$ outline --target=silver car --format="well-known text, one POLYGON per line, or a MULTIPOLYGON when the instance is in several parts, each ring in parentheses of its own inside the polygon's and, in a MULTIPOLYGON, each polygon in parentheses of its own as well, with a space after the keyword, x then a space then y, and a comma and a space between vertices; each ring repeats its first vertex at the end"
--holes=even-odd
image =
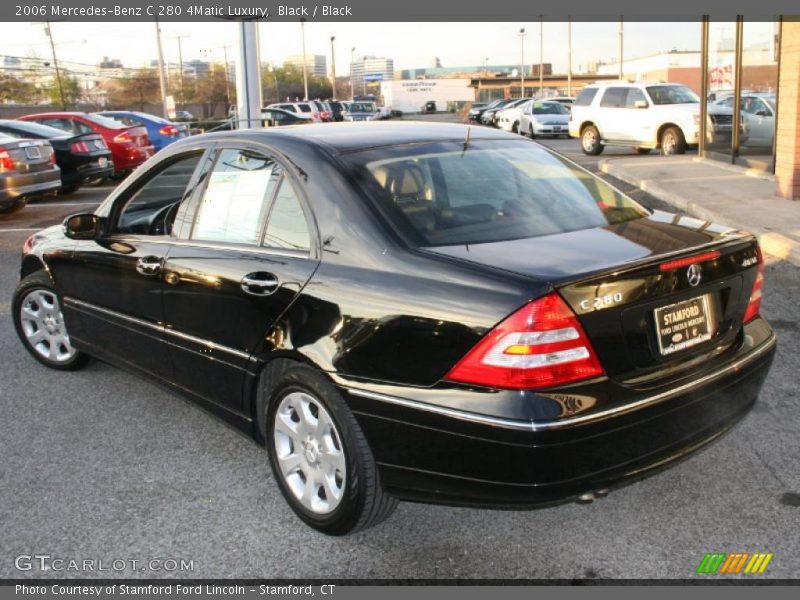
POLYGON ((557 137, 561 135, 569 138, 569 119, 570 111, 561 103, 557 101, 534 101, 526 105, 520 118, 519 133, 534 138, 538 136, 550 136, 557 137))

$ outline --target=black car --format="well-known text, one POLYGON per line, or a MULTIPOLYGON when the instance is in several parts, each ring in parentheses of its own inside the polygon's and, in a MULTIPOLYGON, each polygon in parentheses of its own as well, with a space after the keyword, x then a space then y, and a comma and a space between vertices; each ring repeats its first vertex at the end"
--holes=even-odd
POLYGON ((343 111, 347 110, 343 103, 336 101, 329 101, 328 104, 331 108, 333 121, 339 122, 343 121, 343 111))
POLYGON ((645 208, 565 158, 521 136, 460 125, 400 122, 249 130, 200 136, 175 142, 120 185, 94 213, 76 215, 26 241, 12 308, 17 332, 32 357, 55 369, 77 369, 92 356, 164 382, 265 444, 278 487, 301 520, 326 533, 342 534, 375 524, 389 515, 399 499, 462 505, 528 507, 590 493, 664 466, 718 437, 751 408, 769 371, 777 339, 760 312, 763 263, 756 239, 747 233, 645 208))
POLYGON ((13 137, 0 132, 0 212, 14 211, 24 207, 29 198, 57 191, 61 185, 59 168, 56 164, 52 146, 46 141, 13 137))
POLYGON ((61 170, 61 185, 60 194, 67 194, 75 192, 85 180, 112 176, 114 168, 111 153, 101 135, 96 133, 73 135, 56 128, 34 122, 11 120, 0 120, 0 133, 19 138, 29 138, 46 140, 53 146, 56 161, 61 170))
MULTIPOLYGON (((474 119, 475 122, 485 125, 492 125, 494 121, 494 117, 497 112, 513 102, 515 100, 510 99, 506 100, 495 100, 487 106, 480 110, 479 114, 474 119)), ((468 116, 472 121, 473 119, 469 114, 468 116)))
POLYGON ((261 110, 262 123, 264 127, 273 127, 290 125, 307 124, 312 123, 312 119, 304 115, 277 108, 265 108, 261 110))

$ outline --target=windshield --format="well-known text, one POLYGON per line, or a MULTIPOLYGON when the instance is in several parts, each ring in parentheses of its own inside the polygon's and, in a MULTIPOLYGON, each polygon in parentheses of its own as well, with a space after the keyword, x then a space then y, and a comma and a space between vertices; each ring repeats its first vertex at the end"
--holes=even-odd
POLYGON ((570 113, 564 106, 558 103, 552 102, 551 103, 537 104, 533 104, 533 114, 540 115, 538 114, 546 115, 544 114, 555 115, 566 115, 570 113))
POLYGON ((654 104, 659 105, 699 103, 699 98, 688 86, 670 85, 661 85, 659 86, 651 86, 646 88, 654 104))
POLYGON ((351 112, 370 113, 375 112, 375 107, 372 103, 355 102, 351 104, 349 111, 351 112))
POLYGON ((430 246, 483 243, 537 237, 621 223, 647 215, 646 209, 610 187, 606 183, 537 145, 526 141, 483 140, 473 142, 465 149, 462 141, 387 147, 349 154, 345 157, 389 221, 420 246, 430 246))
POLYGON ((96 114, 88 114, 84 116, 88 120, 108 129, 124 129, 128 127, 128 126, 122 123, 111 118, 96 114))

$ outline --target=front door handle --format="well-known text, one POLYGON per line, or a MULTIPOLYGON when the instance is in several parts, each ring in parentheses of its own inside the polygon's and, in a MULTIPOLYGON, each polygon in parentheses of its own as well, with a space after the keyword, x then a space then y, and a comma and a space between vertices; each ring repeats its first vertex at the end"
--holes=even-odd
POLYGON ((241 287, 243 291, 249 294, 263 296, 270 295, 278 289, 280 283, 277 277, 271 273, 263 272, 254 272, 244 276, 241 281, 241 287))
POLYGON ((143 275, 149 276, 157 275, 161 270, 163 262, 161 258, 154 256, 144 256, 139 258, 136 265, 137 272, 143 275))

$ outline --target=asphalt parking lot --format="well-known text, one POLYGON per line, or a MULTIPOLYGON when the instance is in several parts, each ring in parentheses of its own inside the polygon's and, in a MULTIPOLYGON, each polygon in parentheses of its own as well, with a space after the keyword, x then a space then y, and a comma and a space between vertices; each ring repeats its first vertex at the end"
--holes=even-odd
MULTIPOLYGON (((800 272, 784 262, 771 262, 767 269, 763 312, 780 334, 779 351, 758 405, 732 432, 669 470, 616 491, 588 505, 569 504, 522 513, 402 504, 387 523, 347 538, 328 538, 302 525, 285 503, 272 479, 264 450, 190 403, 132 375, 98 362, 74 374, 49 371, 24 352, 13 331, 9 304, 17 278, 19 248, 31 231, 60 221, 66 214, 93 208, 111 188, 85 189, 63 201, 55 199, 34 203, 12 215, 0 215, 0 532, 0 577, 120 577, 477 578, 691 578, 706 552, 773 552, 774 557, 763 577, 796 579, 800 574, 800 396, 796 379, 800 368, 800 322, 796 303, 800 295, 800 272), (184 559, 194 561, 191 572, 123 570, 118 572, 17 571, 14 557, 26 554, 44 554, 67 559, 184 559)), ((546 142, 592 169, 597 160, 583 157, 575 139, 546 142)), ((663 208, 652 198, 638 192, 634 196, 646 205, 663 208)))

